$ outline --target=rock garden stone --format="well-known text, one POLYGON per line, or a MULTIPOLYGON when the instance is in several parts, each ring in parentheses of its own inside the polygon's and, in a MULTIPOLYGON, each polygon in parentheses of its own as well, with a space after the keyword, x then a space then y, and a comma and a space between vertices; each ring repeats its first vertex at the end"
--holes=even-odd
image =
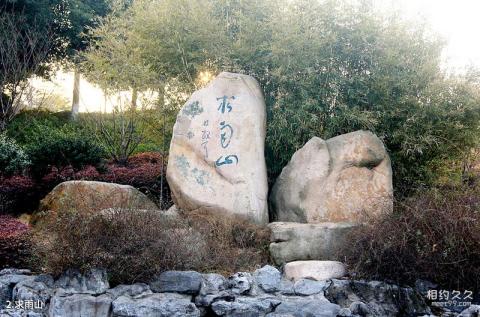
POLYGON ((340 278, 346 276, 346 269, 343 263, 335 261, 295 261, 287 263, 284 267, 284 271, 285 277, 291 280, 298 280, 307 278, 319 281, 326 280, 334 278, 340 278))
POLYGON ((11 271, 12 274, 9 274, 10 271, 5 271, 3 275, 0 275, 0 309, 5 308, 8 301, 12 300, 14 286, 18 283, 25 280, 32 279, 31 273, 23 274, 17 274, 21 271, 11 271))
POLYGON ((281 274, 279 270, 272 266, 267 265, 259 269, 254 272, 254 278, 257 284, 264 292, 271 293, 276 292, 280 289, 281 279, 281 274))
POLYGON ((124 185, 93 181, 67 181, 58 185, 41 201, 39 210, 45 212, 53 212, 53 214, 71 210, 93 212, 98 212, 105 209, 114 208, 142 209, 149 210, 157 210, 158 208, 148 197, 133 187, 128 185, 124 185))
POLYGON ((261 88, 255 79, 246 75, 222 72, 207 87, 195 92, 179 112, 173 131, 168 160, 167 177, 175 204, 184 211, 200 210, 224 214, 239 215, 261 224, 267 224, 269 219, 267 204, 268 185, 264 152, 266 129, 266 108, 261 88))
POLYGON ((253 297, 244 297, 240 296, 240 297, 235 298, 235 301, 226 301, 222 300, 214 302, 211 306, 213 312, 218 316, 232 317, 257 316, 266 316, 264 315, 271 312, 282 302, 276 298, 271 296, 253 297))
POLYGON ((306 223, 337 222, 363 222, 366 217, 375 216, 393 210, 393 200, 392 171, 389 157, 381 140, 372 133, 367 131, 357 131, 325 140, 315 137, 310 140, 292 156, 291 160, 277 179, 272 189, 271 200, 274 210, 276 221, 282 221, 306 223))
MULTIPOLYGON (((54 292, 53 288, 54 282, 53 278, 49 275, 40 275, 35 277, 29 278, 17 283, 13 289, 12 296, 13 301, 19 301, 24 302, 29 301, 33 302, 48 303, 54 292)), ((32 306, 31 309, 25 308, 26 311, 31 310, 36 310, 32 306)))
POLYGON ((233 298, 230 293, 226 291, 227 284, 227 280, 221 275, 213 273, 209 274, 202 274, 202 281, 199 294, 195 299, 196 306, 209 306, 214 300, 221 299, 229 299, 233 298))
POLYGON ((240 295, 249 293, 252 287, 253 278, 251 274, 252 273, 243 272, 239 272, 230 276, 227 281, 228 288, 235 294, 240 295))
POLYGON ((356 281, 332 279, 330 285, 325 291, 326 298, 331 302, 351 309, 356 307, 350 306, 354 303, 362 302, 367 306, 370 311, 371 316, 382 316, 386 317, 391 316, 397 316, 401 311, 408 316, 430 315, 431 311, 424 301, 422 297, 411 288, 394 285, 376 281, 356 281))
POLYGON ((307 296, 322 293, 323 295, 323 292, 328 286, 330 284, 324 281, 319 281, 308 279, 301 279, 294 283, 294 291, 296 295, 307 296))
POLYGON ((344 247, 348 234, 358 225, 351 223, 327 223, 311 224, 280 222, 274 222, 269 224, 271 232, 269 251, 276 264, 281 265, 288 262, 300 260, 327 260, 335 258, 340 250, 344 247))
POLYGON ((113 316, 118 317, 140 317, 144 316, 167 317, 200 317, 200 310, 191 301, 191 297, 187 295, 171 293, 156 293, 137 298, 133 298, 126 296, 121 296, 112 302, 113 311, 113 316))
POLYGON ((194 271, 167 271, 160 274, 156 277, 150 282, 150 288, 155 292, 173 292, 189 294, 198 294, 200 290, 202 282, 202 274, 194 271))
POLYGON ((68 270, 63 274, 59 278, 55 283, 55 288, 61 288, 64 292, 69 293, 101 294, 106 292, 109 288, 109 284, 106 271, 101 269, 93 269, 83 274, 76 270, 68 270))
POLYGON ((88 294, 71 294, 61 291, 57 291, 50 301, 49 312, 49 317, 66 317, 64 316, 73 317, 111 317, 111 306, 112 300, 111 296, 106 294, 95 296, 88 294))
POLYGON ((135 283, 137 284, 127 285, 119 285, 113 288, 106 291, 106 293, 111 295, 113 299, 115 299, 121 296, 128 296, 133 297, 145 295, 149 294, 153 294, 148 284, 142 283, 135 283))
POLYGON ((328 317, 337 316, 337 314, 340 310, 342 308, 338 305, 330 303, 328 300, 319 298, 317 298, 289 297, 291 298, 284 298, 281 303, 281 304, 277 306, 275 310, 275 314, 289 314, 295 317, 308 317, 312 316, 319 317, 328 317))

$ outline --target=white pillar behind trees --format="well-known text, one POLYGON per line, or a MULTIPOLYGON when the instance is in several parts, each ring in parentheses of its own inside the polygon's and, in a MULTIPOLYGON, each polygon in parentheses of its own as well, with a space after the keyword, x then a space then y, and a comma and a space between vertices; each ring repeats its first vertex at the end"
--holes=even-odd
POLYGON ((76 120, 78 116, 80 105, 80 86, 81 76, 80 71, 76 68, 75 67, 74 74, 74 85, 73 90, 72 105, 71 116, 72 120, 76 120))

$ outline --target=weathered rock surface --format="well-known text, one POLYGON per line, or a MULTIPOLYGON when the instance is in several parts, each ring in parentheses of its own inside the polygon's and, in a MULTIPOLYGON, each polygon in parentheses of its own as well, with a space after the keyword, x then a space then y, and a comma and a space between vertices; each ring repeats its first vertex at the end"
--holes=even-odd
POLYGON ((222 300, 214 302, 211 307, 214 313, 219 316, 233 317, 252 316, 264 316, 268 313, 272 312, 281 302, 280 300, 272 296, 248 297, 241 296, 236 298, 235 297, 235 301, 228 301, 222 300))
POLYGON ((275 310, 275 315, 271 314, 267 317, 276 316, 284 316, 305 317, 309 316, 322 317, 329 317, 336 316, 339 311, 342 308, 338 305, 330 303, 329 301, 322 297, 291 297, 282 301, 282 302, 275 310))
POLYGON ((353 312, 368 311, 370 316, 398 316, 401 311, 404 316, 414 316, 429 315, 431 311, 425 303, 422 297, 411 288, 400 287, 396 285, 375 281, 369 281, 342 280, 332 279, 330 285, 325 291, 325 296, 330 302, 335 303, 343 307, 347 307, 353 312))
POLYGON ((278 178, 272 190, 271 199, 274 210, 276 221, 284 221, 306 223, 335 222, 362 222, 366 216, 372 216, 391 211, 393 206, 392 170, 389 157, 381 140, 369 131, 357 131, 325 140, 314 137, 293 155, 291 160, 278 178))
POLYGON ((282 276, 280 271, 274 267, 268 265, 259 269, 254 272, 254 276, 258 286, 266 293, 272 293, 276 292, 281 289, 281 280, 282 276))
POLYGON ((200 312, 196 306, 191 301, 191 296, 172 293, 155 293, 137 298, 133 298, 126 296, 121 296, 112 302, 113 312, 113 316, 124 317, 138 317, 145 316, 168 317, 200 317, 200 312))
POLYGON ((82 274, 76 270, 68 270, 63 274, 59 278, 55 283, 55 288, 61 288, 64 292, 69 293, 101 294, 106 292, 109 288, 109 284, 106 271, 98 269, 93 269, 83 274, 82 274))
POLYGON ((72 317, 82 317, 86 316, 93 317, 106 317, 111 316, 111 308, 112 298, 108 295, 104 294, 96 297, 89 294, 73 294, 65 293, 62 291, 57 291, 57 293, 52 297, 48 314, 49 317, 63 317, 67 316, 72 317))
POLYGON ((328 279, 345 277, 346 273, 346 269, 344 265, 340 262, 336 261, 296 261, 287 263, 284 267, 284 273, 287 279, 296 281, 302 279, 311 279, 319 281, 328 280, 328 279))
POLYGON ((71 210, 87 212, 96 212, 111 208, 124 208, 154 210, 158 209, 156 205, 145 195, 132 186, 92 181, 67 181, 58 185, 41 201, 39 211, 62 212, 71 210))
POLYGON ((271 231, 271 243, 269 247, 270 253, 276 264, 280 265, 289 262, 299 260, 329 260, 335 258, 343 246, 350 231, 358 225, 351 223, 329 223, 309 224, 286 222, 274 222, 269 224, 271 231))
POLYGON ((152 294, 153 293, 148 285, 144 283, 135 283, 137 284, 129 285, 119 285, 113 288, 106 291, 107 294, 111 295, 113 299, 115 299, 121 296, 127 296, 134 297, 143 295, 152 294))
POLYGON ((162 273, 155 278, 150 282, 150 288, 155 292, 173 292, 189 294, 198 294, 202 283, 202 276, 200 273, 193 271, 167 271, 162 273))
MULTIPOLYGON (((13 301, 20 301, 25 303, 28 301, 35 303, 48 303, 53 295, 54 291, 53 292, 54 279, 49 275, 39 275, 22 281, 16 284, 13 289, 12 296, 13 301)), ((35 306, 31 305, 34 307, 25 307, 25 311, 31 311, 35 310, 35 306)))
POLYGON ((2 270, 0 273, 0 309, 5 308, 8 300, 9 302, 12 298, 13 292, 15 285, 25 280, 31 279, 30 271, 15 270, 13 269, 11 270, 2 270))
MULTIPOLYGON (((266 266, 253 272, 239 272, 227 278, 217 274, 202 274, 195 272, 185 272, 171 271, 162 279, 169 285, 177 278, 181 286, 178 291, 174 291, 168 285, 168 293, 164 287, 150 289, 147 284, 122 285, 109 289, 102 270, 95 270, 91 273, 81 277, 76 273, 68 272, 55 281, 48 275, 33 275, 28 272, 10 271, 0 276, 0 280, 10 287, 10 292, 4 300, 38 300, 45 304, 44 309, 0 309, 0 317, 71 317, 142 317, 147 316, 182 317, 217 316, 242 317, 301 317, 334 316, 353 317, 366 316, 375 317, 432 315, 421 296, 412 289, 381 282, 340 280, 336 279, 321 281, 302 279, 293 282, 283 277, 275 267, 266 266), (196 283, 199 274, 201 284, 196 283)), ((476 316, 478 306, 471 306, 462 316, 476 316)))
POLYGON ((176 206, 185 211, 199 210, 244 216, 258 223, 268 223, 267 195, 268 190, 264 149, 266 122, 266 112, 264 99, 258 82, 250 76, 223 72, 205 88, 195 92, 180 111, 175 124, 169 154, 167 177, 176 206))

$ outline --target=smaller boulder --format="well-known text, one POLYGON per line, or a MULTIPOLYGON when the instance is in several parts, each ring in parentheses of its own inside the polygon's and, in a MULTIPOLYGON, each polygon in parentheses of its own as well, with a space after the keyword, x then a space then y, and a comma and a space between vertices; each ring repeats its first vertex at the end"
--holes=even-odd
POLYGON ((329 223, 307 224, 287 222, 274 222, 269 224, 271 232, 269 251, 274 261, 278 266, 292 261, 305 260, 329 260, 335 258, 340 251, 344 248, 349 233, 358 226, 352 223, 329 223))
POLYGON ((287 316, 290 314, 296 317, 304 316, 327 317, 337 316, 337 314, 340 310, 342 308, 338 305, 331 303, 324 298, 310 297, 289 297, 282 300, 281 304, 276 307, 274 316, 287 316))
POLYGON ((85 316, 94 317, 109 317, 111 312, 111 306, 112 300, 110 296, 105 294, 96 297, 89 294, 68 294, 58 290, 51 300, 49 309, 48 316, 53 317, 63 317, 67 316, 72 317, 81 317, 85 316))
POLYGON ((204 306, 202 307, 210 306, 213 301, 220 299, 231 299, 232 297, 230 293, 226 291, 227 283, 226 279, 221 275, 213 273, 209 274, 203 274, 201 286, 199 294, 195 299, 196 306, 204 306))
POLYGON ((173 293, 156 293, 135 298, 132 298, 128 296, 121 296, 112 302, 112 306, 113 312, 113 316, 120 317, 155 316, 184 317, 200 317, 200 312, 196 306, 191 301, 191 296, 173 293))
POLYGON ((318 281, 310 279, 301 279, 294 283, 294 291, 296 295, 305 296, 307 296, 322 293, 322 295, 324 291, 328 286, 328 284, 324 281, 318 281))
POLYGON ((102 269, 93 269, 83 274, 76 270, 67 270, 55 283, 55 288, 61 288, 64 292, 69 293, 101 294, 106 292, 109 288, 109 284, 106 271, 102 269))
POLYGON ((280 289, 281 279, 281 274, 279 270, 272 266, 267 265, 259 269, 254 272, 254 277, 258 286, 264 291, 268 293, 274 293, 280 289))
POLYGON ((233 317, 252 316, 266 316, 264 315, 271 312, 282 302, 274 297, 269 296, 255 297, 247 297, 241 296, 232 301, 228 301, 222 300, 214 302, 211 306, 213 312, 218 316, 229 316, 233 317))
POLYGON ((149 285, 148 285, 144 283, 135 283, 137 284, 127 285, 119 285, 113 288, 106 291, 106 293, 111 295, 113 299, 115 299, 121 296, 126 296, 135 297, 150 294, 152 294, 152 291, 150 289, 149 285))
POLYGON ((346 271, 345 267, 341 262, 333 261, 294 261, 286 264, 284 268, 284 273, 287 279, 296 281, 302 279, 311 279, 319 281, 326 280, 334 278, 340 278, 346 275, 346 271))
POLYGON ((143 209, 148 210, 155 210, 159 208, 145 195, 133 187, 128 185, 122 185, 118 184, 93 181, 67 181, 56 186, 40 203, 39 211, 44 212, 51 212, 55 213, 73 210, 81 212, 98 212, 105 209, 114 208, 143 209))
POLYGON ((194 271, 167 271, 160 274, 151 281, 150 284, 151 289, 155 292, 163 293, 164 292, 174 292, 186 294, 198 294, 200 290, 202 282, 202 274, 194 271))
POLYGON ((252 287, 253 278, 251 274, 252 273, 242 272, 238 272, 229 277, 227 282, 228 286, 228 287, 232 292, 234 294, 240 295, 244 294, 248 294, 252 287))

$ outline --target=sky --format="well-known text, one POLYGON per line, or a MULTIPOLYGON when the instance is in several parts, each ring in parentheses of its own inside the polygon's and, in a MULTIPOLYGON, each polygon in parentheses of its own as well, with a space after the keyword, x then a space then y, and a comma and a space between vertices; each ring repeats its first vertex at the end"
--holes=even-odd
POLYGON ((401 9, 407 17, 425 19, 433 28, 436 31, 442 35, 448 43, 447 47, 444 53, 446 67, 458 70, 463 68, 469 64, 473 64, 480 67, 480 0, 377 0, 378 4, 393 9, 401 9))
MULTIPOLYGON (((417 18, 424 19, 432 26, 433 30, 437 32, 446 40, 448 44, 444 52, 444 66, 453 72, 460 72, 470 64, 480 67, 480 0, 375 0, 378 7, 388 10, 400 10, 406 18, 417 18)), ((83 79, 81 83, 80 106, 80 112, 110 110, 112 106, 112 101, 107 100, 101 90, 83 79)), ((73 85, 73 77, 72 73, 59 72, 50 83, 36 79, 33 86, 47 91, 45 93, 57 93, 71 101, 73 85)))

